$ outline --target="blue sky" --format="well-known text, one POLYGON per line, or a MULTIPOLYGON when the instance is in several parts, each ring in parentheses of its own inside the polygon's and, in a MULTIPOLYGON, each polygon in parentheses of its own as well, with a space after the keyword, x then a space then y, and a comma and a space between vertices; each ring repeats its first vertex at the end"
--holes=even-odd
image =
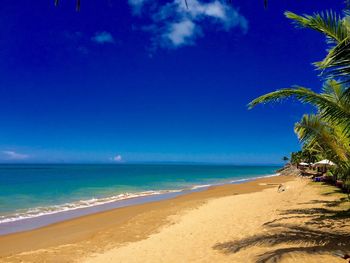
POLYGON ((189 9, 179 0, 160 1, 148 0, 115 1, 111 0, 92 1, 82 0, 81 12, 74 11, 74 1, 63 0, 57 9, 50 0, 27 1, 4 0, 0 12, 0 162, 204 162, 246 164, 261 164, 280 163, 283 156, 299 149, 299 144, 293 132, 293 125, 309 108, 296 103, 264 106, 248 111, 246 106, 249 101, 262 94, 280 88, 297 84, 319 90, 321 82, 311 63, 324 58, 326 45, 324 38, 315 32, 295 28, 283 15, 284 10, 307 14, 328 9, 341 10, 344 1, 325 0, 321 1, 271 1, 268 10, 264 10, 262 1, 235 0, 231 5, 216 1, 188 0, 189 9))

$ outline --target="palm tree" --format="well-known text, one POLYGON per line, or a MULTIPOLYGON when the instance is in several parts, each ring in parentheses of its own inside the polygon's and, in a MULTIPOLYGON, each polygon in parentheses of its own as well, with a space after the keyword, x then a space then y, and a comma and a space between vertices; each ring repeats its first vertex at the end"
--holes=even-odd
MULTIPOLYGON (((342 117, 344 115, 350 117, 350 103, 344 95, 346 91, 343 85, 333 80, 329 80, 324 85, 321 93, 317 93, 309 89, 302 87, 297 87, 278 90, 264 95, 255 99, 249 105, 250 109, 259 104, 280 101, 287 98, 293 97, 304 103, 310 104, 316 107, 318 114, 304 115, 300 122, 296 123, 295 127, 295 131, 303 145, 303 149, 307 149, 321 153, 320 157, 332 160, 339 165, 340 169, 350 171, 347 167, 350 165, 350 142, 349 121, 342 117), (339 115, 339 119, 335 118, 339 115)), ((344 172, 345 177, 350 175, 344 172)))
POLYGON ((249 103, 249 109, 253 108, 258 104, 262 104, 270 102, 276 102, 291 97, 295 98, 303 103, 311 104, 317 108, 317 114, 309 115, 304 115, 300 122, 296 123, 295 127, 295 131, 303 145, 303 149, 300 153, 293 153, 292 156, 293 161, 303 158, 303 154, 306 150, 315 152, 320 157, 333 160, 338 164, 337 173, 349 182, 350 178, 350 89, 348 85, 350 81, 350 12, 344 12, 344 15, 339 15, 331 11, 320 13, 316 13, 312 15, 300 15, 290 12, 285 13, 286 17, 292 19, 298 26, 312 29, 322 33, 326 36, 329 47, 328 54, 322 61, 314 64, 331 80, 325 82, 321 93, 317 93, 304 87, 296 86, 290 88, 282 89, 263 95, 249 103), (331 79, 338 77, 341 83, 331 79))

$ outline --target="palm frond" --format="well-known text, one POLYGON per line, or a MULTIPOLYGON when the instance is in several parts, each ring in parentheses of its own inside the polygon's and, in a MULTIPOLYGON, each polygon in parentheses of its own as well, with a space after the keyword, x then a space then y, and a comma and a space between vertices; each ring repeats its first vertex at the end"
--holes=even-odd
POLYGON ((334 100, 336 102, 341 102, 342 100, 345 89, 343 85, 337 81, 333 80, 326 81, 323 85, 322 89, 323 93, 321 93, 325 96, 328 96, 330 100, 334 100))
POLYGON ((248 104, 249 110, 259 104, 264 104, 274 102, 279 102, 285 99, 290 98, 295 98, 301 102, 313 105, 319 110, 320 114, 324 118, 331 122, 343 125, 345 134, 350 135, 350 104, 345 95, 345 89, 338 86, 334 83, 330 82, 327 87, 328 91, 329 92, 332 90, 331 94, 326 92, 319 94, 312 91, 312 90, 302 87, 296 86, 292 88, 281 89, 264 95, 257 98, 248 104))
POLYGON ((329 134, 330 130, 326 124, 321 118, 319 115, 310 114, 310 115, 306 114, 302 117, 301 121, 296 123, 294 129, 295 133, 297 134, 298 138, 301 142, 306 144, 308 148, 309 147, 315 143, 318 143, 319 139, 319 138, 322 134, 323 133, 329 134), (325 131, 328 129, 327 133, 325 131))
POLYGON ((342 41, 347 38, 348 34, 347 26, 345 24, 342 17, 336 13, 331 10, 319 13, 315 13, 312 15, 298 15, 292 12, 287 11, 285 14, 286 17, 293 20, 295 24, 301 27, 310 28, 320 32, 326 35, 329 41, 333 43, 338 43, 342 41))
POLYGON ((331 45, 327 56, 320 62, 314 63, 318 69, 322 70, 323 74, 329 78, 338 78, 345 82, 350 82, 350 15, 349 11, 345 11, 342 15, 330 10, 325 12, 315 13, 312 15, 300 15, 290 12, 285 12, 286 17, 293 20, 298 26, 312 29, 324 34, 331 45))
MULTIPOLYGON (((318 108, 323 109, 327 109, 327 107, 338 108, 337 102, 333 98, 331 99, 323 94, 319 94, 307 88, 298 86, 293 86, 295 87, 282 89, 260 96, 248 104, 249 109, 251 109, 259 104, 264 104, 274 102, 279 102, 285 99, 289 98, 294 97, 303 103, 311 104, 318 108)), ((347 113, 350 114, 350 110, 349 108, 347 113)))
POLYGON ((346 80, 344 81, 349 81, 350 69, 350 37, 346 38, 328 52, 328 55, 320 62, 314 63, 320 70, 325 70, 330 78, 340 78, 346 80))
POLYGON ((312 115, 304 115, 300 122, 296 123, 295 127, 295 131, 298 136, 299 140, 308 148, 312 148, 316 145, 317 147, 321 147, 323 152, 328 155, 327 158, 332 159, 336 162, 341 162, 348 161, 349 148, 345 146, 349 143, 349 138, 342 135, 337 128, 328 123, 319 115, 310 114, 312 115))

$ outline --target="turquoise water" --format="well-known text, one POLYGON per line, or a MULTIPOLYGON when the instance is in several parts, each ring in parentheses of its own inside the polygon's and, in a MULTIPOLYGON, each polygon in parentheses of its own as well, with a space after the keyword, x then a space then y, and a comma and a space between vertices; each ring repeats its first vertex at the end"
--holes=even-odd
POLYGON ((55 211, 65 211, 71 209, 143 195, 159 194, 167 190, 176 190, 187 189, 195 186, 220 183, 274 174, 278 166, 240 166, 218 165, 152 165, 130 164, 108 165, 22 165, 0 165, 0 222, 7 222, 26 217, 32 217, 55 211))

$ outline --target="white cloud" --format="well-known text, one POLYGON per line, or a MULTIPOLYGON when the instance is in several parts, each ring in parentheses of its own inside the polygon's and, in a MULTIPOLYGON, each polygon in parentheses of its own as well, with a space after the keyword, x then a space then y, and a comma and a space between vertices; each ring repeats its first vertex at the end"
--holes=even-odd
POLYGON ((3 155, 4 154, 6 159, 9 160, 23 160, 29 158, 29 155, 25 154, 18 153, 14 151, 2 151, 3 155))
POLYGON ((176 0, 178 6, 181 11, 188 12, 193 18, 197 18, 200 16, 207 16, 219 19, 224 21, 224 22, 228 20, 227 12, 230 8, 225 4, 221 2, 217 1, 205 3, 200 2, 196 0, 189 0, 188 3, 188 8, 186 7, 177 0, 177 2, 176 0))
POLYGON ((194 39, 196 34, 196 25, 190 20, 183 20, 183 21, 176 23, 171 24, 169 27, 169 31, 164 33, 162 37, 166 39, 164 40, 169 40, 173 46, 180 46, 182 45, 191 43, 194 39))
POLYGON ((118 154, 118 155, 115 156, 111 159, 116 162, 121 162, 122 160, 122 156, 118 154))
POLYGON ((95 43, 102 44, 111 43, 111 44, 115 43, 115 41, 111 33, 104 31, 102 32, 96 32, 94 36, 92 37, 92 41, 97 42, 95 43))
POLYGON ((148 7, 147 12, 143 12, 143 15, 148 15, 152 22, 144 29, 152 33, 152 41, 155 48, 161 47, 166 48, 175 48, 186 45, 193 45, 197 37, 204 35, 207 25, 215 25, 217 30, 229 31, 234 28, 240 28, 245 33, 248 29, 248 22, 245 17, 240 14, 237 9, 232 6, 232 4, 228 4, 223 1, 215 0, 206 1, 200 0, 187 0, 188 8, 183 0, 174 0, 160 5, 158 1, 145 0, 129 0, 129 4, 133 9, 135 15, 141 15, 140 9, 148 7))

